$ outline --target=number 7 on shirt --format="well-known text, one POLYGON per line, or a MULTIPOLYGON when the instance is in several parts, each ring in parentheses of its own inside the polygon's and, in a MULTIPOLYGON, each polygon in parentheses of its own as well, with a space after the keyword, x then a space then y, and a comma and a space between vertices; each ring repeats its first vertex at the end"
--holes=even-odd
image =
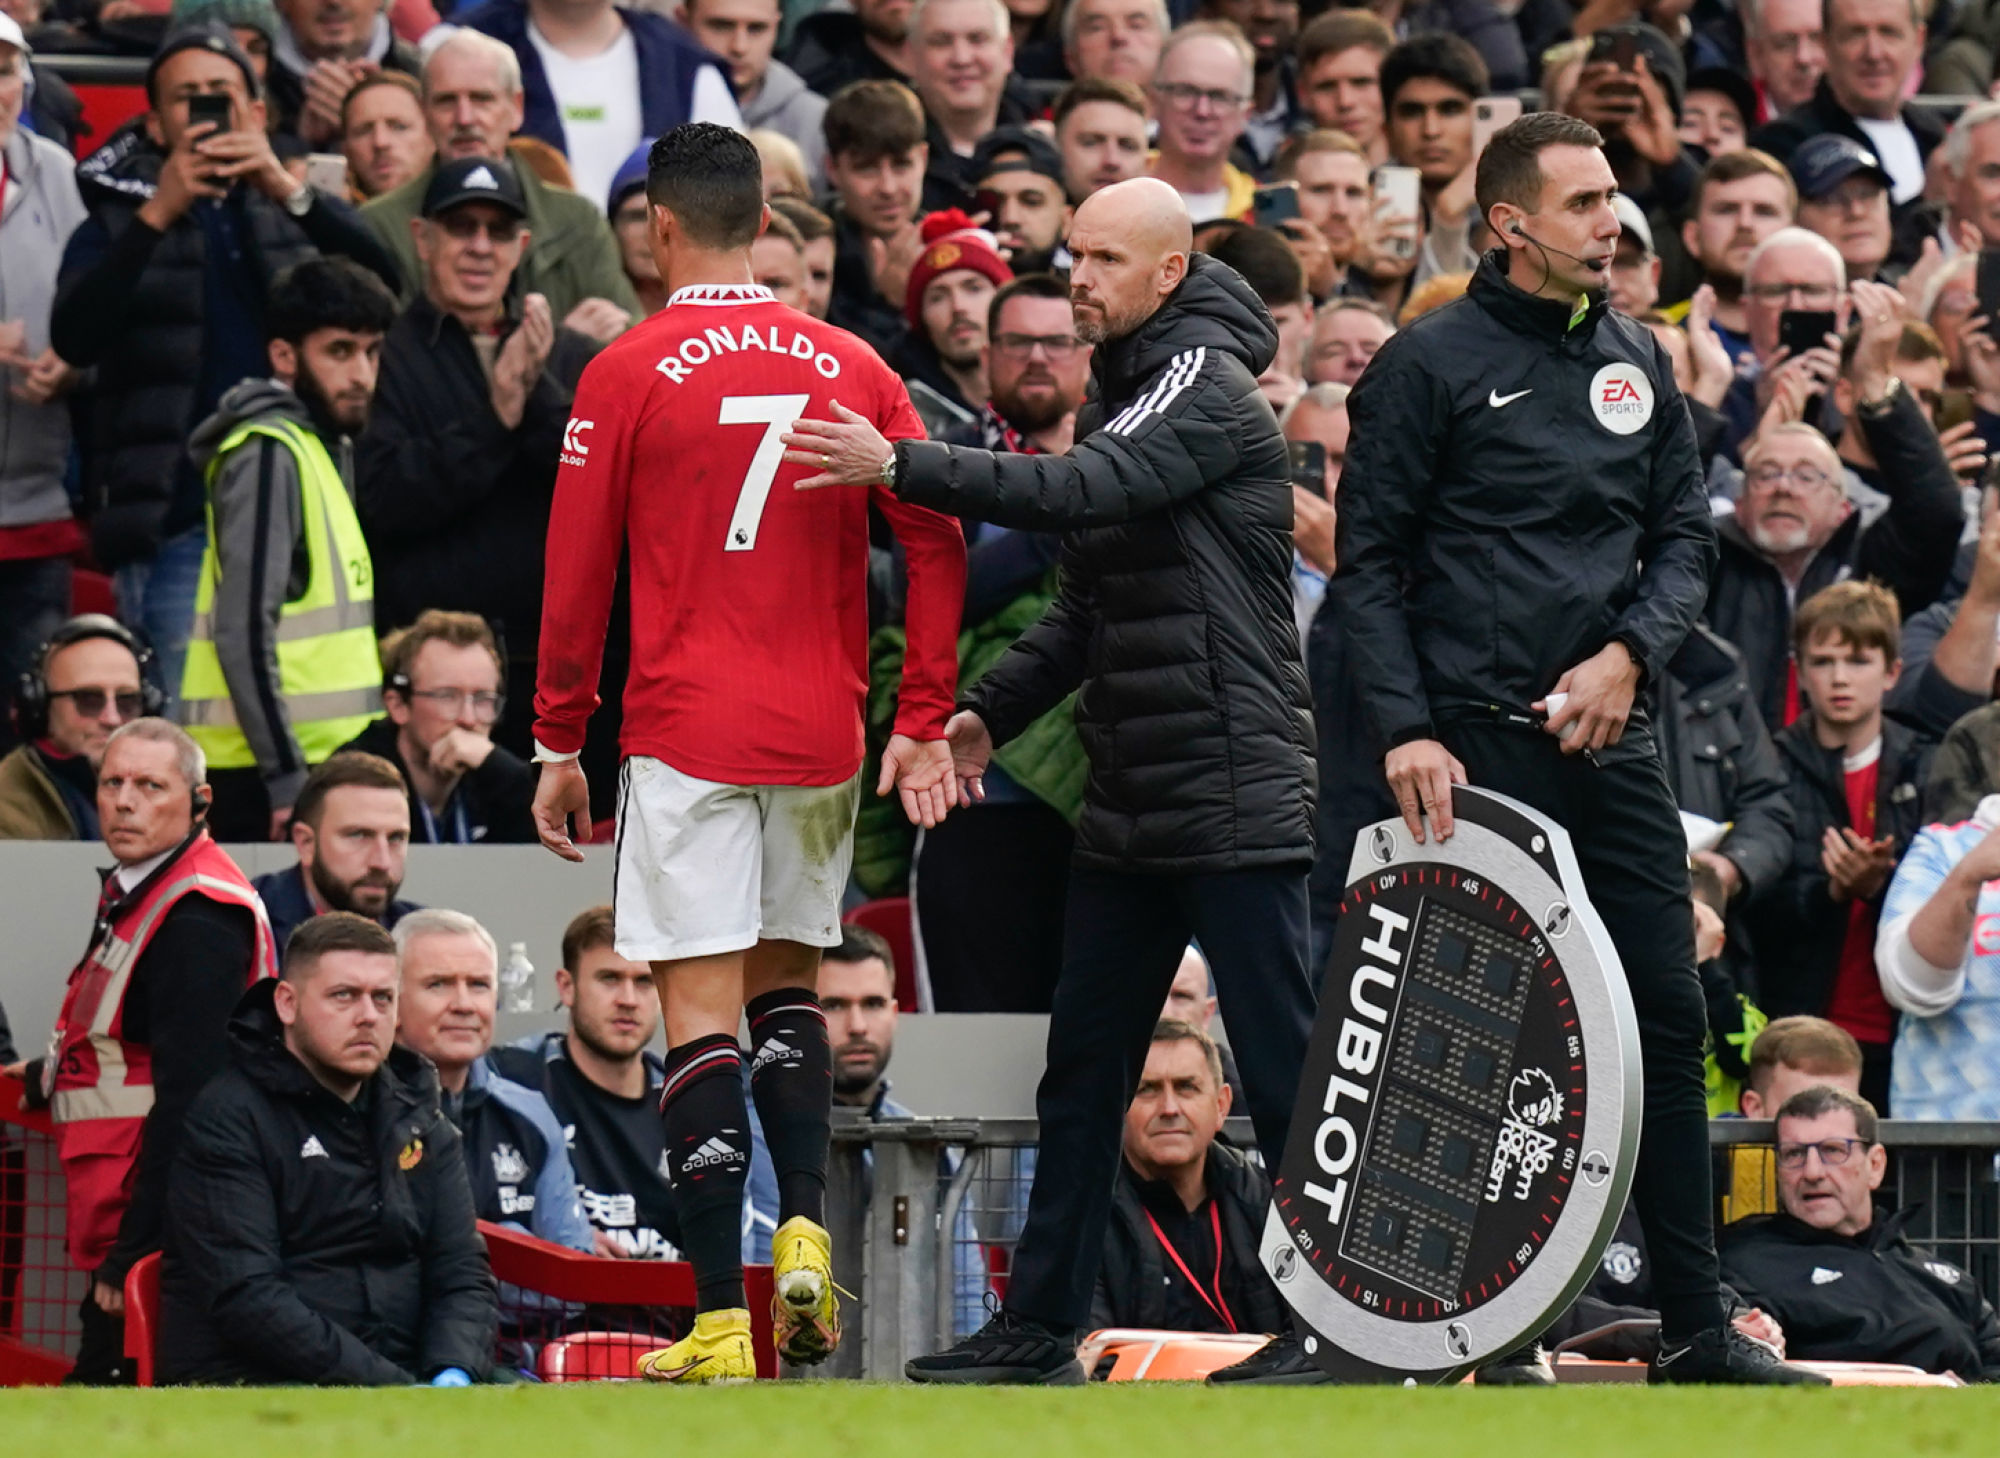
POLYGON ((784 453, 783 435, 805 411, 811 396, 802 394, 727 397, 720 399, 719 425, 763 424, 766 428, 743 480, 735 508, 726 531, 724 551, 753 551, 761 518, 784 453))

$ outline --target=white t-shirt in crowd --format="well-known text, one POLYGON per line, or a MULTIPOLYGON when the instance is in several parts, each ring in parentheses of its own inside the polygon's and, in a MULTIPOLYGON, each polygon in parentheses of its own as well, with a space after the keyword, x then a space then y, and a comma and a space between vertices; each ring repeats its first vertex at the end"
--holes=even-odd
POLYGON ((1879 119, 1856 117, 1855 122, 1869 139, 1874 152, 1891 179, 1891 195, 1893 203, 1900 205, 1919 196, 1925 187, 1925 168, 1917 142, 1906 123, 1901 118, 1879 119))
POLYGON ((1197 225, 1223 217, 1229 194, 1227 187, 1207 192, 1196 193, 1179 190, 1191 220, 1197 225))
MULTIPOLYGON (((644 138, 638 54, 631 30, 623 27, 613 44, 597 56, 579 59, 560 52, 530 23, 527 31, 549 81, 562 124, 568 160, 576 192, 602 206, 619 167, 644 138)), ((706 65, 697 74, 688 120, 713 122, 741 129, 741 115, 719 69, 706 65)))

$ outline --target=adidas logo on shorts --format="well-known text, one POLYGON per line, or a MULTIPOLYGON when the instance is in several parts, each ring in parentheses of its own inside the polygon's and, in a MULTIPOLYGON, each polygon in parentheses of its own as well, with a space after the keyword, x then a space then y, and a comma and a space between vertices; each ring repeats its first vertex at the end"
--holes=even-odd
POLYGON ((686 1160, 682 1167, 684 1172, 740 1163, 743 1158, 742 1153, 718 1137, 711 1137, 692 1155, 686 1160))
POLYGON ((772 1036, 764 1042, 757 1051, 752 1061, 750 1071, 754 1075, 768 1065, 775 1063, 791 1064, 800 1061, 801 1051, 772 1036))

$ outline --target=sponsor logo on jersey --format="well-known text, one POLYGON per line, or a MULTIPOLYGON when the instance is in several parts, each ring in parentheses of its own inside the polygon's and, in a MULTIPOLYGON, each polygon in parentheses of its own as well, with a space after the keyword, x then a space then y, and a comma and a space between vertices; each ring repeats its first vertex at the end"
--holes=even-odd
POLYGON ((530 1213, 535 1209, 536 1197, 532 1194, 521 1194, 516 1186, 502 1186, 499 1190, 499 1203, 502 1214, 521 1214, 530 1213))
POLYGON ((589 446, 582 436, 594 429, 595 422, 572 417, 567 423, 564 431, 560 459, 563 464, 580 467, 586 464, 589 446))
POLYGON ((517 1185, 529 1179, 530 1168, 525 1156, 509 1143, 503 1141, 496 1146, 491 1156, 496 1181, 503 1185, 517 1185))
POLYGON ((784 356, 810 364, 821 377, 828 380, 839 378, 842 363, 834 354, 822 352, 810 337, 796 330, 782 331, 779 325, 746 323, 734 328, 724 325, 705 327, 700 335, 690 334, 680 342, 674 353, 661 358, 654 368, 678 385, 696 368, 727 354, 755 351, 784 356))
POLYGON ((300 1149, 299 1158, 304 1159, 316 1157, 326 1159, 331 1157, 316 1136, 309 1136, 300 1149))
POLYGON ((1629 435, 1641 429, 1650 419, 1654 405, 1654 388, 1649 378, 1637 366, 1620 362, 1606 365, 1595 374, 1589 387, 1589 402, 1600 424, 1614 434, 1629 435))

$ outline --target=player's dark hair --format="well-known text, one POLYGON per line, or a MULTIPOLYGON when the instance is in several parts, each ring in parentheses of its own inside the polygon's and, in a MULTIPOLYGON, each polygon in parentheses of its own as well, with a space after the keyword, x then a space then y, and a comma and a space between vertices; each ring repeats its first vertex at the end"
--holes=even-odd
POLYGON ((1870 1145, 1876 1144, 1878 1136, 1878 1115, 1872 1104, 1858 1095, 1833 1085, 1813 1085, 1794 1094, 1776 1111, 1775 1119, 1815 1119, 1843 1109, 1852 1114, 1857 1136, 1870 1145))
POLYGON ((1022 275, 1011 280, 996 291, 989 305, 988 327, 990 339, 998 330, 1000 317, 1006 302, 1018 297, 1058 299, 1068 302, 1070 297, 1069 285, 1052 273, 1040 272, 1022 275))
POLYGON ((826 949, 822 954, 822 961, 854 964, 873 959, 879 959, 889 971, 893 980, 895 972, 895 957, 890 944, 881 934, 867 927, 853 924, 845 924, 841 927, 842 941, 835 947, 826 949))
POLYGON ((351 750, 334 754, 311 770, 297 796, 293 811, 293 821, 306 825, 317 832, 327 796, 334 790, 345 787, 361 787, 391 790, 400 795, 408 794, 407 784, 401 772, 393 762, 371 753, 351 750))
POLYGON ((1537 112, 1524 115, 1494 134, 1478 160, 1475 184, 1476 205, 1481 218, 1489 218, 1491 207, 1504 201, 1532 214, 1539 211, 1545 179, 1538 161, 1542 152, 1557 145, 1600 149, 1604 144, 1602 135, 1587 123, 1561 112, 1537 112))
POLYGON ((615 935, 614 908, 608 903, 591 907, 577 914, 566 927, 561 940, 561 965, 574 975, 584 952, 614 945, 615 935))
POLYGON ((1219 1046, 1209 1034, 1189 1023, 1178 1019, 1164 1018, 1157 1022, 1151 1038, 1151 1043, 1193 1042, 1201 1049, 1212 1078, 1215 1090, 1219 1091, 1224 1086, 1225 1078, 1219 1046))
POLYGON ((1291 243, 1273 228, 1251 227, 1233 232, 1216 241, 1208 251, 1211 257, 1229 266, 1242 276, 1267 307, 1281 307, 1301 303, 1306 297, 1305 271, 1291 243))
POLYGON ((908 87, 890 80, 865 80, 851 83, 834 93, 823 116, 822 129, 828 156, 848 166, 868 167, 890 158, 901 159, 926 140, 926 125, 921 103, 908 87))
POLYGON ((291 934, 283 951, 281 973, 284 980, 296 986, 310 976, 320 959, 331 952, 350 951, 395 957, 396 947, 390 933, 375 921, 351 912, 333 911, 312 917, 298 925, 291 934))
POLYGON ((718 124, 702 122, 678 125, 655 140, 648 157, 647 197, 651 204, 668 210, 688 237, 699 246, 719 250, 747 247, 757 237, 763 213, 762 165, 755 147, 742 133, 718 124))
POLYGON ((1466 94, 1469 99, 1487 95, 1491 76, 1481 54, 1460 36, 1439 31, 1416 36, 1395 46, 1384 59, 1379 74, 1379 87, 1386 113, 1392 109, 1398 92, 1407 82, 1417 79, 1436 79, 1466 94))
POLYGON ((386 334, 397 313, 397 302, 374 273, 345 258, 314 258, 297 264, 279 274, 270 287, 266 309, 267 338, 297 345, 310 335, 324 329, 340 329, 360 333, 386 334))

